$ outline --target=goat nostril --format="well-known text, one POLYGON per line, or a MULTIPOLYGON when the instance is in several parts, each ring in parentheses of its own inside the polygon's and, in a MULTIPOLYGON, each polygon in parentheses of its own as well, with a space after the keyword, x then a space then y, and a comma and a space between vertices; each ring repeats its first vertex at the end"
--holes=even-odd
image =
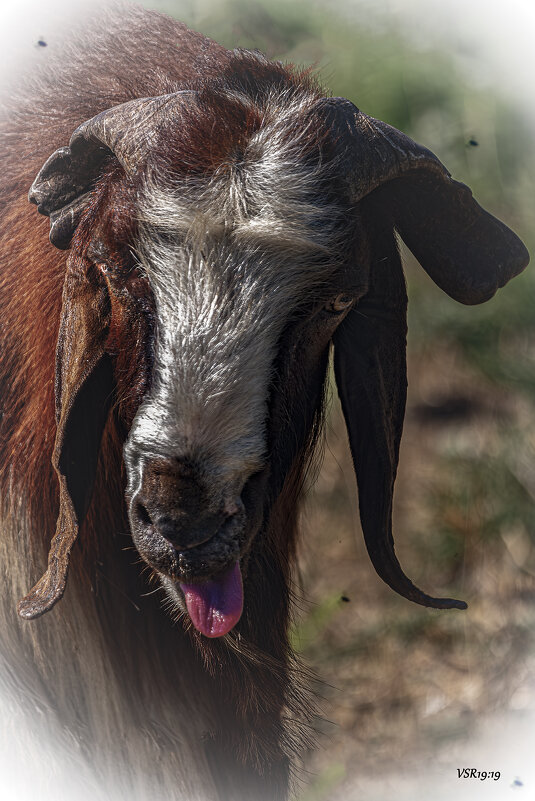
POLYGON ((177 503, 160 503, 160 500, 140 495, 132 502, 131 511, 133 533, 137 533, 146 543, 150 540, 154 547, 167 548, 170 544, 177 552, 184 552, 206 544, 218 535, 227 538, 230 532, 240 525, 243 504, 240 497, 228 497, 217 512, 199 508, 192 510, 184 508, 177 503))
POLYGON ((142 525, 147 526, 153 525, 153 522, 145 506, 138 502, 135 509, 137 517, 139 521, 142 525))
POLYGON ((234 501, 226 501, 223 510, 223 514, 225 517, 229 517, 233 516, 237 514, 239 510, 238 504, 234 501))

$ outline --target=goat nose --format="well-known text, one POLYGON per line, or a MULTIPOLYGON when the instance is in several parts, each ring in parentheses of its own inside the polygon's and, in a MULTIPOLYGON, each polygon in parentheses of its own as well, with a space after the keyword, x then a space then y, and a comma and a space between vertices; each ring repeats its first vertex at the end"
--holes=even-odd
POLYGON ((225 521, 225 516, 214 514, 204 514, 194 520, 186 515, 177 515, 171 516, 165 512, 155 516, 154 522, 157 532, 166 539, 179 551, 191 549, 212 539, 225 521))
POLYGON ((185 551, 201 545, 211 540, 228 520, 239 512, 239 506, 236 502, 232 504, 233 512, 229 514, 226 506, 222 513, 218 514, 208 513, 200 514, 194 519, 176 509, 171 513, 167 510, 154 508, 152 504, 144 503, 138 498, 134 505, 134 514, 149 536, 159 535, 169 541, 177 551, 185 551))
POLYGON ((186 551, 211 540, 230 518, 238 518, 243 507, 240 497, 227 496, 216 501, 196 467, 175 459, 147 459, 144 465, 141 484, 130 506, 134 527, 147 538, 153 540, 163 538, 178 551, 186 551))

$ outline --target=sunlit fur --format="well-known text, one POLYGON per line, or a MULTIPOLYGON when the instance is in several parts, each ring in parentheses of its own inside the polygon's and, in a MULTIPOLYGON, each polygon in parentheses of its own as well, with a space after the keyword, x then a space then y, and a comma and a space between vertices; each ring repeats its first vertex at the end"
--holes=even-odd
MULTIPOLYGON (((43 798, 69 797, 73 783, 86 781, 95 798, 141 800, 152 798, 204 801, 286 797, 289 771, 302 744, 311 707, 300 688, 301 673, 291 652, 287 634, 297 529, 297 503, 321 419, 321 391, 307 440, 252 551, 241 632, 210 642, 172 622, 131 543, 124 500, 123 436, 114 416, 106 427, 91 505, 73 552, 65 596, 53 610, 35 622, 19 619, 15 605, 43 572, 58 510, 57 480, 50 462, 54 438, 54 362, 66 256, 48 244, 49 223, 27 203, 28 187, 50 153, 67 144, 74 129, 96 113, 136 97, 160 95, 186 86, 201 92, 211 80, 230 89, 238 106, 248 85, 267 115, 252 133, 248 176, 256 171, 259 188, 252 197, 242 191, 242 173, 237 167, 214 172, 208 184, 187 187, 200 212, 193 221, 184 211, 183 195, 169 183, 158 200, 155 179, 145 187, 140 233, 133 246, 152 281, 162 312, 178 330, 161 334, 157 362, 170 371, 170 395, 155 393, 155 409, 164 417, 165 446, 208 445, 207 435, 188 444, 188 433, 170 412, 167 401, 186 400, 180 379, 169 362, 171 350, 187 342, 186 315, 180 312, 180 294, 168 298, 162 288, 166 277, 196 298, 187 271, 202 273, 208 296, 197 299, 220 334, 240 329, 243 352, 209 384, 205 400, 212 406, 224 444, 210 454, 211 463, 239 480, 264 458, 265 393, 278 336, 292 307, 290 287, 315 293, 316 279, 326 277, 341 221, 325 199, 321 209, 312 203, 312 185, 323 175, 296 167, 289 140, 268 137, 270 130, 292 131, 290 115, 276 117, 275 98, 293 108, 295 133, 309 104, 322 95, 308 77, 249 53, 232 53, 165 18, 145 11, 126 10, 87 25, 55 57, 53 47, 44 54, 49 60, 17 95, 11 91, 2 120, 2 211, 0 301, 2 309, 0 478, 3 522, 0 549, 3 597, 0 624, 3 708, 22 710, 5 729, 12 753, 43 798), (245 301, 229 301, 227 317, 215 308, 214 277, 231 270, 258 273, 267 268, 275 270, 267 297, 245 281, 245 301), (254 342, 247 326, 258 318, 264 335, 261 350, 254 342), (238 385, 255 398, 251 409, 242 407, 238 385), (228 412, 228 400, 239 405, 239 426, 228 412), (237 444, 247 452, 246 468, 237 465, 237 444), (166 210, 162 220, 153 219, 155 200, 166 210), (182 58, 167 59, 179 41, 182 58), (207 252, 191 256, 201 241, 207 252), (216 202, 219 189, 226 201, 221 208, 216 202), (167 225, 173 236, 156 234, 167 225), (286 195, 276 194, 283 180, 286 195), (146 244, 152 230, 156 245, 146 244)), ((316 133, 305 126, 309 144, 317 146, 316 133)), ((187 381, 199 382, 200 375, 188 368, 187 381)), ((215 363, 204 362, 205 376, 215 363)), ((304 143, 293 136, 296 150, 304 143)))
MULTIPOLYGON (((265 466, 267 407, 275 356, 281 333, 300 308, 314 302, 337 266, 343 238, 348 239, 341 204, 322 198, 321 190, 333 176, 333 162, 303 164, 303 152, 321 136, 309 128, 316 99, 305 92, 291 99, 274 92, 257 111, 259 122, 247 138, 237 125, 228 160, 218 167, 210 179, 158 173, 149 177, 140 210, 140 231, 135 249, 144 273, 148 276, 155 295, 158 333, 152 391, 136 416, 129 440, 148 453, 181 458, 199 465, 210 484, 238 495, 249 475, 265 466)), ((240 104, 244 112, 250 111, 251 99, 238 94, 218 93, 213 97, 202 95, 203 113, 210 113, 210 101, 219 112, 240 104)), ((137 477, 129 476, 134 487, 137 477)))

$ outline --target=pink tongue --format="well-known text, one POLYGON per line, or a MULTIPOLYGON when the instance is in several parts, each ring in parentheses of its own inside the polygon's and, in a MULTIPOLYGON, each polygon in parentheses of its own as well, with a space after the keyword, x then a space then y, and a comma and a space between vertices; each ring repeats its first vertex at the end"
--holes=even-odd
POLYGON ((240 567, 238 561, 232 568, 216 580, 212 580, 201 584, 195 584, 179 583, 184 594, 188 613, 196 629, 206 636, 211 638, 220 637, 226 634, 236 625, 242 613, 243 603, 243 591, 240 567))

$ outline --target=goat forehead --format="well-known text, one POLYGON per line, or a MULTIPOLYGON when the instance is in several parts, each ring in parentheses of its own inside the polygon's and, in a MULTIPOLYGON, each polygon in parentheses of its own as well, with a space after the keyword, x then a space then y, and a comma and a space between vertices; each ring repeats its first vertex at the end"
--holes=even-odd
MULTIPOLYGON (((336 269, 341 247, 338 238, 342 213, 333 203, 321 202, 309 190, 308 182, 299 175, 284 201, 268 203, 271 186, 263 184, 248 193, 266 195, 261 202, 257 199, 253 210, 231 174, 216 176, 187 195, 185 186, 182 193, 153 184, 147 187, 141 213, 140 235, 137 248, 141 266, 152 285, 156 302, 160 345, 166 346, 167 357, 178 356, 183 369, 192 369, 188 354, 195 353, 198 365, 218 362, 222 370, 242 356, 249 356, 260 346, 269 351, 292 310, 323 291, 336 269)), ((248 182, 241 174, 240 183, 248 182)))
POLYGON ((157 452, 183 456, 211 464, 213 469, 225 472, 251 472, 261 467, 264 454, 268 391, 278 340, 299 295, 312 290, 316 282, 312 270, 281 263, 277 254, 230 247, 226 241, 215 242, 208 238, 203 245, 151 241, 144 243, 142 266, 146 270, 154 292, 157 318, 157 338, 152 394, 141 413, 137 429, 144 442, 157 452))
POLYGON ((181 120, 162 133, 160 147, 153 152, 153 159, 147 166, 140 210, 141 223, 154 231, 170 235, 201 236, 231 231, 235 243, 295 253, 331 249, 340 225, 340 202, 332 199, 332 186, 337 170, 337 158, 330 155, 329 130, 318 114, 318 98, 306 94, 290 97, 284 92, 274 93, 262 103, 238 92, 226 91, 209 93, 199 108, 196 104, 185 106, 181 120))
POLYGON ((294 141, 266 136, 270 126, 253 134, 244 150, 243 161, 224 164, 203 178, 188 175, 160 176, 150 173, 145 185, 139 212, 140 223, 137 249, 141 264, 153 286, 161 325, 167 319, 184 332, 212 335, 216 330, 234 338, 255 322, 273 323, 266 328, 266 336, 277 327, 291 305, 317 292, 334 273, 346 244, 347 210, 324 189, 332 173, 332 165, 301 163, 294 141))
POLYGON ((318 296, 338 266, 348 211, 323 191, 331 176, 331 166, 304 159, 295 138, 280 135, 287 121, 277 120, 275 127, 267 125, 252 134, 237 158, 202 176, 148 174, 139 211, 138 257, 154 291, 158 331, 152 393, 136 420, 135 431, 161 453, 182 453, 193 459, 200 454, 223 470, 258 469, 264 456, 268 393, 276 350, 282 330, 298 305, 318 296))

